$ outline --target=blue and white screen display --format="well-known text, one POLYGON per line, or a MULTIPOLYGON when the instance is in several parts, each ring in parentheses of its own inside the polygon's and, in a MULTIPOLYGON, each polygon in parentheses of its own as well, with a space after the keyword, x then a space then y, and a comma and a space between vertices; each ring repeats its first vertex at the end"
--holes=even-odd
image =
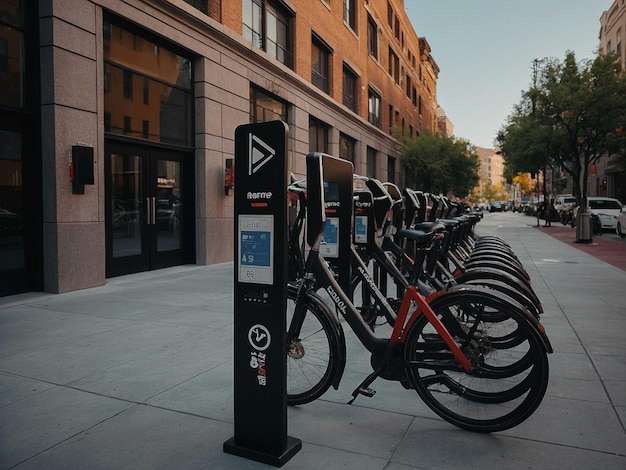
POLYGON ((239 231, 238 242, 239 240, 238 278, 239 282, 269 284, 273 283, 273 215, 239 215, 239 231))

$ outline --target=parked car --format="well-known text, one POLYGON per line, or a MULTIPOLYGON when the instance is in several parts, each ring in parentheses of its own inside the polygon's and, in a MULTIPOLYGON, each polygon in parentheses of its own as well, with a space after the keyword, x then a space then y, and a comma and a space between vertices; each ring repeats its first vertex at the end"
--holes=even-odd
POLYGON ((554 208, 559 216, 562 211, 566 211, 570 209, 574 205, 576 204, 576 199, 573 195, 569 194, 560 194, 555 197, 554 203, 554 208))
POLYGON ((618 235, 622 238, 626 237, 626 207, 622 207, 617 217, 617 222, 616 231, 618 235))
MULTIPOLYGON (((587 197, 587 203, 588 211, 598 216, 600 223, 602 229, 616 230, 618 221, 618 216, 620 213, 623 206, 620 201, 614 198, 602 197, 587 197)), ((576 207, 574 214, 574 220, 575 220, 579 211, 579 207, 576 207)))
POLYGON ((492 201, 489 207, 489 212, 504 212, 505 208, 504 209, 504 204, 500 201, 492 201))
POLYGON ((522 198, 520 202, 518 204, 516 208, 517 212, 522 213, 522 212, 527 213, 530 209, 530 202, 529 198, 522 198))

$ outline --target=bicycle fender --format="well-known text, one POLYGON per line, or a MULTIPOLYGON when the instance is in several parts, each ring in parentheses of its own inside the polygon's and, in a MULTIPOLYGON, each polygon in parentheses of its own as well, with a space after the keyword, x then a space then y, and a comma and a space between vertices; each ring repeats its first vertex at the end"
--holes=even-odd
POLYGON ((308 293, 309 298, 317 303, 317 306, 330 320, 339 343, 339 351, 338 366, 335 371, 333 371, 332 385, 335 390, 339 389, 339 385, 345 369, 347 354, 346 349, 346 343, 344 331, 337 317, 329 308, 325 300, 318 294, 311 289, 308 293))
POLYGON ((511 305, 512 309, 519 313, 520 320, 524 321, 536 330, 547 353, 553 353, 553 349, 543 326, 535 316, 519 303, 513 299, 497 291, 487 289, 477 285, 457 285, 449 288, 441 295, 433 300, 433 305, 437 303, 437 298, 443 297, 447 294, 457 293, 466 293, 470 294, 474 292, 478 292, 482 295, 494 298, 502 303, 511 305))

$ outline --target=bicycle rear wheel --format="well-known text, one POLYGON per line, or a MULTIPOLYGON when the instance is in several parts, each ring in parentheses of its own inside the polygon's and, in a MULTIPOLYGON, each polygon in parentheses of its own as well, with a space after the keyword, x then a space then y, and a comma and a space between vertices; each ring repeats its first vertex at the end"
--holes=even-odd
POLYGON ((339 366, 339 346, 340 342, 326 310, 317 298, 305 294, 299 298, 297 291, 289 289, 287 307, 287 404, 292 405, 300 405, 314 401, 326 392, 332 383, 335 372, 339 366), (291 334, 289 334, 298 302, 303 308, 302 324, 291 334))
POLYGON ((473 365, 472 370, 468 372, 459 369, 453 358, 451 350, 424 315, 417 319, 408 333, 405 349, 406 369, 414 387, 419 395, 432 410, 445 420, 461 428, 477 432, 493 432, 505 430, 520 424, 534 412, 541 402, 546 390, 548 381, 548 363, 546 350, 534 326, 515 310, 514 306, 495 297, 479 292, 464 292, 440 297, 431 306, 473 365))

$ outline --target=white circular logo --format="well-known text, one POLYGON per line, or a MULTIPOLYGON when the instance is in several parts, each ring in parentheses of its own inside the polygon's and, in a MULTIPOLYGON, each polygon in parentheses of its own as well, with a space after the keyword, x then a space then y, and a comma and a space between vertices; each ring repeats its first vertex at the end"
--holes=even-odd
POLYGON ((252 347, 259 351, 263 351, 267 349, 271 342, 271 336, 269 330, 264 326, 260 324, 256 324, 249 329, 248 336, 248 340, 252 347))

